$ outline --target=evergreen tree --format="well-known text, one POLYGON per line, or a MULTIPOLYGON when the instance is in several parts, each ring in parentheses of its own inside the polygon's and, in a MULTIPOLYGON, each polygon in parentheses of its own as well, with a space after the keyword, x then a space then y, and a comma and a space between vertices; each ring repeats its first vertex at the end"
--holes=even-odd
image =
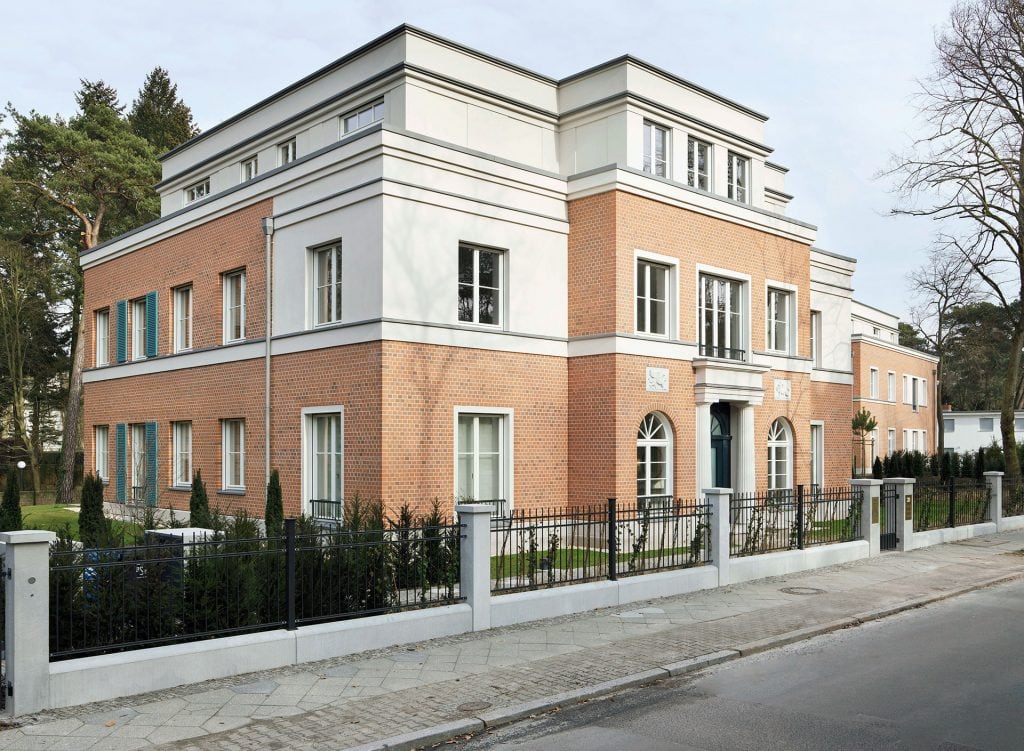
POLYGON ((123 114, 124 106, 119 103, 117 90, 101 80, 95 81, 80 79, 81 88, 74 96, 81 112, 85 112, 93 106, 100 106, 109 108, 119 115, 123 114))
POLYGON ((20 503, 20 481, 18 470, 12 465, 8 470, 6 487, 0 507, 0 531, 16 531, 22 529, 22 521, 20 503))
POLYGON ((278 470, 273 469, 267 487, 265 511, 265 519, 266 533, 268 537, 279 537, 283 535, 283 502, 278 470))
POLYGON ((96 548, 105 546, 110 542, 111 530, 110 523, 103 513, 103 484, 102 479, 90 473, 83 479, 81 502, 79 514, 79 536, 84 548, 96 548))
POLYGON ((190 498, 190 526, 202 528, 210 528, 212 523, 212 519, 209 507, 207 492, 199 470, 194 473, 190 498))
POLYGON ((881 460, 876 456, 873 462, 872 467, 872 475, 874 479, 883 479, 884 475, 883 466, 881 460))
POLYGON ((168 71, 161 67, 156 67, 148 75, 138 94, 128 115, 128 119, 134 133, 148 141, 159 155, 183 143, 198 134, 199 130, 194 123, 191 110, 177 95, 177 85, 171 82, 168 71))
POLYGON ((940 479, 943 483, 950 478, 952 471, 952 453, 947 452, 942 455, 940 467, 940 479))

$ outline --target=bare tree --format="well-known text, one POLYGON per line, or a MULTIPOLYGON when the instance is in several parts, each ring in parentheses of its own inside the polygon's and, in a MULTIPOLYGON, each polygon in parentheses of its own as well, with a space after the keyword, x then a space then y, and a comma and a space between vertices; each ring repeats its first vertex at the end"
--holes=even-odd
MULTIPOLYGON (((1024 0, 974 0, 957 4, 951 12, 949 24, 936 34, 937 59, 935 73, 921 84, 921 113, 929 134, 915 142, 912 154, 899 160, 890 174, 898 175, 905 202, 894 213, 931 217, 945 222, 949 247, 968 264, 992 298, 1013 318, 1012 345, 1017 354, 1024 348, 1024 323, 1012 304, 1024 294, 1024 204, 1021 197, 1024 172, 1024 0)), ((1010 356, 1002 391, 1000 424, 1009 481, 1020 478, 1014 431, 1014 410, 1020 358, 1010 356)))
MULTIPOLYGON (((934 383, 934 402, 941 410, 942 400, 942 391, 947 348, 954 331, 952 316, 954 310, 975 300, 978 295, 978 286, 970 264, 957 249, 941 245, 930 253, 927 262, 910 274, 908 278, 915 302, 910 311, 911 321, 937 358, 934 383)), ((941 456, 944 451, 944 434, 940 424, 936 429, 937 439, 937 451, 941 456)))

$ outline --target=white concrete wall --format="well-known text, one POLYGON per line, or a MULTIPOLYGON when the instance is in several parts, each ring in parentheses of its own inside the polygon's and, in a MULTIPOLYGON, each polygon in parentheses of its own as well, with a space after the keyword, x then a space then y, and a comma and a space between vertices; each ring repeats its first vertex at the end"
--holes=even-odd
POLYGON ((858 560, 869 556, 869 542, 862 540, 831 545, 810 547, 803 550, 784 551, 754 556, 729 558, 729 582, 722 582, 733 584, 755 579, 776 576, 858 560))
POLYGON ((852 277, 856 263, 850 259, 846 259, 812 248, 810 254, 810 310, 821 312, 821 369, 850 373, 852 369, 850 338, 851 333, 852 277))
MULTIPOLYGON (((1000 426, 1000 413, 996 411, 974 411, 970 412, 941 412, 937 418, 942 421, 941 427, 944 431, 944 448, 961 452, 976 451, 981 448, 987 448, 994 443, 1002 447, 1002 436, 1000 426), (992 431, 982 431, 981 426, 981 419, 990 419, 992 423, 992 431), (952 420, 954 424, 952 432, 945 429, 946 422, 952 420)), ((1015 415, 1015 436, 1018 443, 1024 442, 1024 411, 1017 411, 1015 415)))
POLYGON ((952 542, 995 533, 1000 530, 995 523, 988 522, 976 524, 918 532, 914 532, 911 550, 914 549, 952 542))

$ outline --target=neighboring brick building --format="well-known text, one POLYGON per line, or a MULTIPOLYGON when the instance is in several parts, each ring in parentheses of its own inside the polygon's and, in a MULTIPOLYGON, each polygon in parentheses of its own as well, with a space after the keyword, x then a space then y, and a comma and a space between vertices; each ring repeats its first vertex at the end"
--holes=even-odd
POLYGON ((83 254, 87 335, 93 344, 84 377, 87 464, 110 479, 107 501, 138 498, 183 509, 192 472, 201 469, 220 508, 262 513, 267 467, 280 469, 288 513, 334 514, 343 496, 417 505, 468 496, 526 507, 598 502, 609 496, 694 495, 711 484, 744 489, 844 482, 849 474, 854 372, 850 349, 853 260, 812 247, 816 228, 786 216, 785 169, 769 161, 763 138, 764 115, 628 56, 557 81, 409 27, 400 27, 163 156, 162 218, 83 254))

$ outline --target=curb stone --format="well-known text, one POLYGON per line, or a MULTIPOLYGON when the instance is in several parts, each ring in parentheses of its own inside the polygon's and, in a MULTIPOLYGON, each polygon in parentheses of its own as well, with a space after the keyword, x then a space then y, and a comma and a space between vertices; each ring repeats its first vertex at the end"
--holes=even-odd
POLYGON ((524 718, 605 696, 625 689, 646 686, 671 677, 675 677, 718 664, 859 625, 982 589, 1024 578, 1024 572, 1001 576, 942 593, 913 598, 898 604, 868 611, 819 625, 807 627, 726 649, 593 685, 509 707, 499 708, 465 719, 441 724, 374 742, 346 748, 337 751, 409 751, 445 741, 457 735, 472 734, 515 722, 524 718))

